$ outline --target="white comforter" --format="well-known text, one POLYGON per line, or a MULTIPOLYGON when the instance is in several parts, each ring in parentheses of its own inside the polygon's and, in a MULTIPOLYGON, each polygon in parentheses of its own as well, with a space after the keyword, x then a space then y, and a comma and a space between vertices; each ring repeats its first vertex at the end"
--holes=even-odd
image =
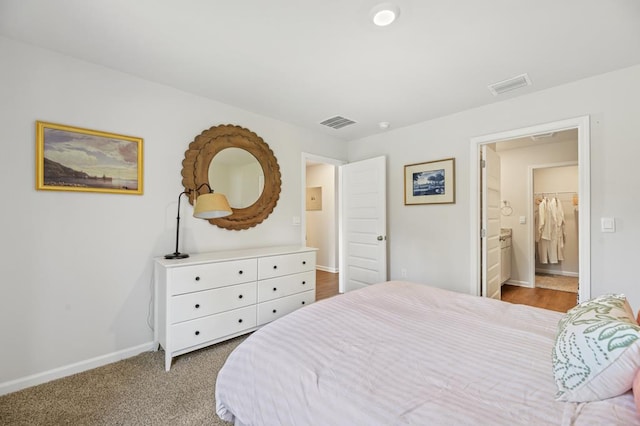
POLYGON ((388 282, 321 301, 290 314, 256 331, 232 353, 219 373, 215 392, 217 413, 223 419, 245 425, 439 425, 443 424, 540 425, 550 424, 621 425, 640 424, 631 393, 605 401, 582 404, 555 402, 554 395, 556 391, 551 370, 551 350, 560 313, 461 294, 407 282, 388 282))

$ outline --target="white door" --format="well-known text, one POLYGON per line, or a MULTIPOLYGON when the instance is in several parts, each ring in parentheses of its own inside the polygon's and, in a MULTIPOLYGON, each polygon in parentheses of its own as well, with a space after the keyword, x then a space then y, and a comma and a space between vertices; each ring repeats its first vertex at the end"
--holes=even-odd
POLYGON ((388 280, 387 269, 386 210, 386 159, 384 156, 347 164, 340 168, 341 231, 340 270, 340 291, 345 292, 388 280))
POLYGON ((491 146, 484 144, 482 148, 482 186, 481 217, 482 241, 482 296, 497 299, 501 299, 501 268, 500 259, 501 255, 500 236, 500 158, 491 146))

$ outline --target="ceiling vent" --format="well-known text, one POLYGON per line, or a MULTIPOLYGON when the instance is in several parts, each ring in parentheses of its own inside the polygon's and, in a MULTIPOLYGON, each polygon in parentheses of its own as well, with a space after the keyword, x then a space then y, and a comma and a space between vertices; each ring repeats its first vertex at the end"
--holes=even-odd
POLYGON ((352 120, 339 116, 334 116, 334 117, 324 120, 319 124, 324 125, 335 129, 339 129, 352 124, 355 124, 356 122, 352 120))
POLYGON ((527 73, 525 73, 512 78, 495 83, 489 85, 488 88, 494 96, 523 87, 531 85, 531 81, 527 73))
POLYGON ((533 135, 531 137, 532 140, 537 140, 550 138, 554 137, 556 133, 554 132, 548 132, 550 133, 545 133, 533 135))

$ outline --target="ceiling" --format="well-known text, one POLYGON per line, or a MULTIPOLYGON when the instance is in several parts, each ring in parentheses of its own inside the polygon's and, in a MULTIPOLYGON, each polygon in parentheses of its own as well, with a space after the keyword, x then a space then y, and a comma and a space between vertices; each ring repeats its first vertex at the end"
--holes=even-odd
POLYGON ((385 121, 397 128, 640 63, 640 1, 634 0, 455 0, 395 0, 401 14, 395 23, 385 28, 372 25, 369 14, 379 0, 269 0, 0 0, 0 35, 108 67, 276 119, 326 133, 347 141, 382 132, 377 123, 385 121), (495 97, 486 86, 524 73, 528 73, 533 85, 495 97), (318 123, 337 114, 357 123, 339 129, 329 128, 318 123))

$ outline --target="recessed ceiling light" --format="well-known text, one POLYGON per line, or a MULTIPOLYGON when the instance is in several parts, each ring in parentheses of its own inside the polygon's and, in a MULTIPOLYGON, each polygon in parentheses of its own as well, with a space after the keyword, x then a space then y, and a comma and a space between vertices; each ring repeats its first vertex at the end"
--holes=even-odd
POLYGON ((399 8, 395 5, 391 3, 383 3, 376 6, 371 10, 371 14, 372 18, 374 24, 378 26, 387 26, 394 22, 398 18, 399 14, 399 8))

